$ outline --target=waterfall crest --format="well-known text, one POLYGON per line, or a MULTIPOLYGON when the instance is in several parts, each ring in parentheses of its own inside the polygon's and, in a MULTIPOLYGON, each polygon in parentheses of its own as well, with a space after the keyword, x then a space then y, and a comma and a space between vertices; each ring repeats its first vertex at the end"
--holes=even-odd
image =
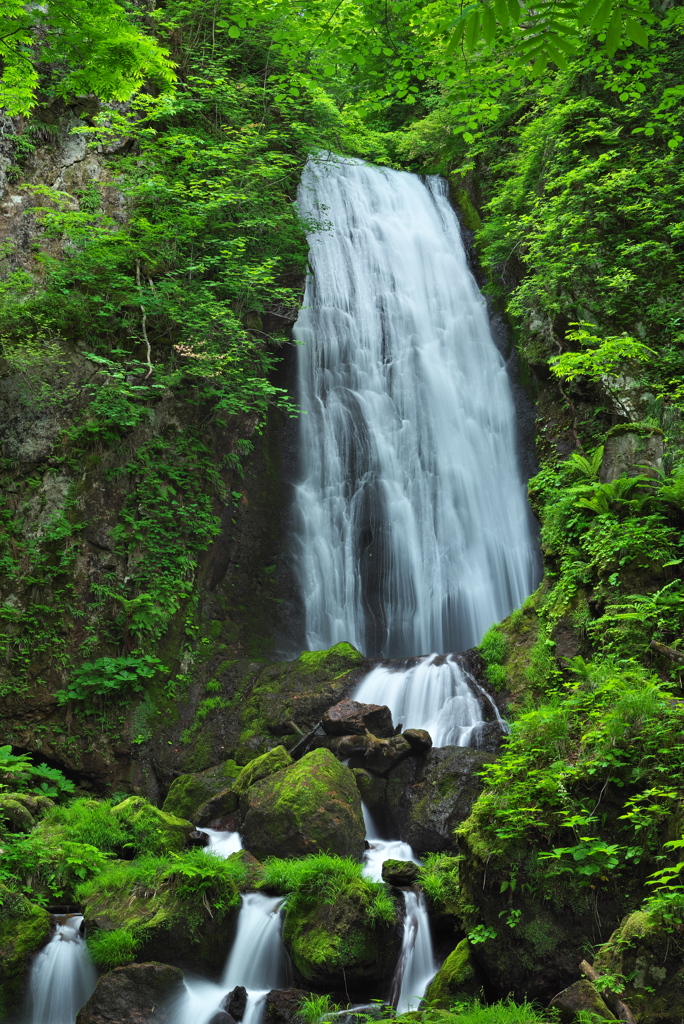
POLYGON ((297 339, 302 471, 295 498, 295 569, 303 599, 307 649, 322 649, 345 639, 369 655, 396 657, 463 650, 478 643, 486 629, 521 603, 534 586, 536 565, 528 507, 515 449, 515 412, 505 364, 491 337, 485 305, 468 267, 458 225, 443 180, 375 167, 358 160, 329 157, 308 161, 297 198, 302 214, 324 226, 309 235, 311 268, 302 310, 294 330, 297 339))

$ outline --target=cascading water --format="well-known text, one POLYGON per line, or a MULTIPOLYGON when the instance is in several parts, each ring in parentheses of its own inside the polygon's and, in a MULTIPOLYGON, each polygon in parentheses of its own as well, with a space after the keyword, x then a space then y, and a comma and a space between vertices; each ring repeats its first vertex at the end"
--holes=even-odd
POLYGON ((354 699, 362 703, 375 703, 389 706, 394 723, 403 723, 404 728, 420 728, 429 731, 435 746, 457 745, 467 746, 476 744, 478 734, 484 724, 480 706, 474 694, 477 684, 470 674, 465 671, 454 655, 445 657, 434 654, 405 665, 380 664, 365 676, 354 693, 354 699))
POLYGON ((215 830, 207 828, 197 828, 197 831, 202 833, 207 836, 208 842, 206 852, 220 858, 225 859, 234 853, 239 851, 243 848, 241 837, 239 832, 230 832, 215 830))
POLYGON ((30 972, 26 1018, 30 1024, 75 1024, 77 1013, 94 991, 97 980, 97 974, 82 935, 83 917, 75 914, 56 918, 57 923, 55 932, 51 940, 35 958, 30 972))
POLYGON ((281 908, 284 901, 279 897, 269 897, 259 893, 248 893, 243 895, 236 933, 220 985, 201 979, 186 978, 184 995, 173 1015, 173 1024, 208 1024, 227 994, 238 985, 247 989, 248 997, 242 1024, 259 1024, 263 1013, 267 993, 288 983, 289 961, 281 939, 281 908))
POLYGON ((303 599, 307 648, 320 650, 345 639, 367 654, 398 658, 463 650, 478 643, 486 629, 522 602, 535 584, 536 559, 524 486, 516 457, 514 405, 505 365, 490 333, 485 305, 468 268, 457 219, 449 203, 445 181, 367 165, 358 160, 329 157, 308 161, 297 200, 302 214, 324 225, 309 236, 311 273, 294 335, 300 343, 298 350, 302 478, 296 489, 295 567, 303 599))
POLYGON ((404 931, 401 956, 394 978, 391 1002, 400 1014, 412 1008, 417 1009, 427 987, 437 970, 433 952, 427 909, 423 895, 412 891, 406 891, 404 895, 405 903, 405 914, 404 931))

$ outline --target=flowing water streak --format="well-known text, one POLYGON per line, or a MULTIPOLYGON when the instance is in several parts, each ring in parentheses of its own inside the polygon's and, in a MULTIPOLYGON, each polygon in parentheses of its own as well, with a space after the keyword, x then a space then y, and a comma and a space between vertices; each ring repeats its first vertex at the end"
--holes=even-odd
POLYGON ((435 654, 402 665, 380 664, 365 676, 354 693, 354 701, 386 705, 391 709, 393 722, 404 727, 425 729, 430 733, 435 747, 450 745, 467 746, 476 745, 479 732, 484 724, 480 705, 473 692, 474 688, 480 689, 471 675, 464 670, 456 656, 450 655, 445 657, 435 654))
POLYGON ((368 654, 395 657, 464 650, 478 643, 486 629, 521 603, 535 585, 536 559, 528 507, 515 449, 515 412, 505 364, 491 337, 485 306, 469 268, 445 181, 372 166, 357 160, 330 157, 308 161, 297 200, 302 214, 325 226, 309 235, 311 273, 294 335, 299 342, 298 357, 302 475, 296 490, 295 567, 304 604, 307 649, 316 650, 346 639, 368 654))
POLYGON ((29 979, 27 1020, 32 1024, 74 1024, 78 1012, 94 991, 97 980, 97 974, 81 932, 84 917, 77 915, 67 915, 56 918, 57 924, 53 938, 36 957, 32 966, 29 979))
POLYGON ((219 985, 200 978, 186 978, 184 994, 172 1017, 172 1024, 208 1024, 226 995, 238 985, 247 988, 248 998, 242 1024, 259 1024, 265 1008, 266 997, 271 989, 283 987, 289 981, 289 963, 281 938, 281 909, 284 901, 281 897, 272 898, 259 893, 243 894, 235 938, 219 985))
POLYGON ((208 844, 205 850, 208 854, 214 855, 220 858, 225 859, 234 853, 239 851, 243 848, 241 837, 239 832, 230 832, 215 830, 207 828, 197 828, 197 831, 206 835, 208 839, 208 844))
POLYGON ((422 893, 405 890, 404 895, 406 912, 401 956, 393 981, 391 1001, 400 1014, 412 1008, 417 1009, 427 987, 437 970, 433 952, 427 909, 422 893))

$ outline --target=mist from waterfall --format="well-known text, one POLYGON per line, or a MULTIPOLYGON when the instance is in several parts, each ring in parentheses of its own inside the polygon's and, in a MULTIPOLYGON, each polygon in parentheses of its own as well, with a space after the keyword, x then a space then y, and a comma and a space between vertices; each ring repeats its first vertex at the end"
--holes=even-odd
POLYGON ((449 203, 445 180, 375 167, 359 160, 331 157, 308 161, 297 198, 302 214, 321 225, 309 235, 311 268, 302 309, 294 331, 298 347, 301 473, 295 496, 295 568, 303 601, 307 649, 323 649, 345 639, 370 656, 400 657, 461 651, 478 643, 486 629, 521 603, 534 587, 537 563, 524 484, 517 460, 514 402, 504 361, 492 338, 484 302, 468 267, 457 219, 449 203))

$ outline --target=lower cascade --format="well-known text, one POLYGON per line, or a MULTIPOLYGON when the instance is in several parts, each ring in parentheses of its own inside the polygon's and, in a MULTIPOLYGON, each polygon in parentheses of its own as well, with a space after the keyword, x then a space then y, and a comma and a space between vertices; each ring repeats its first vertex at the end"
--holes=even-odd
POLYGON ((405 920, 401 955, 393 983, 391 998, 392 1005, 401 1013, 411 1009, 417 1009, 428 985, 437 970, 433 952, 428 915, 424 897, 421 893, 406 890, 404 894, 405 906, 405 920))
POLYGON ((28 1024, 74 1024, 78 1012, 94 991, 97 980, 97 974, 83 937, 83 917, 79 915, 56 916, 56 928, 51 940, 36 957, 32 967, 29 982, 27 1016, 28 1024))

